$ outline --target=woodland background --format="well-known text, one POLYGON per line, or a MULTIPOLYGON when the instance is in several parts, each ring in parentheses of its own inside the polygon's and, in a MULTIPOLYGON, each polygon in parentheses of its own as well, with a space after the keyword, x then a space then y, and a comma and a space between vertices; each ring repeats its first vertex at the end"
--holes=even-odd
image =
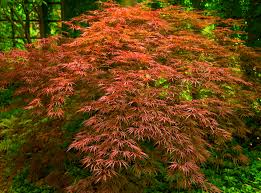
POLYGON ((121 0, 117 1, 122 7, 104 4, 107 1, 79 0, 0 0, 0 192, 21 193, 80 192, 123 192, 140 193, 209 192, 253 193, 261 191, 261 155, 260 151, 261 125, 261 99, 260 94, 261 72, 261 0, 121 0), (174 130, 171 138, 168 130, 158 130, 158 128, 174 124, 173 120, 181 123, 176 128, 186 130, 179 134, 174 130), (108 156, 112 156, 114 145, 103 138, 107 137, 119 145, 115 162, 109 162, 108 156), (144 110, 145 116, 139 121, 140 115, 134 109, 144 110), (170 106, 176 106, 172 117, 165 116, 170 112, 170 106), (122 177, 108 182, 116 174, 122 177), (99 128, 97 133, 87 130, 93 128, 99 128), (134 7, 138 3, 142 3, 142 9, 134 7), (139 127, 143 129, 140 133, 134 129, 139 127), (123 158, 117 157, 120 152, 124 153, 123 158), (122 128, 128 129, 128 137, 122 128), (124 106, 127 112, 120 112, 124 106), (115 133, 111 128, 122 132, 115 133), (162 18, 170 24, 163 23, 162 18), (169 144, 173 145, 176 149, 172 149, 169 144), (195 134, 195 139, 189 135, 195 134), (122 41, 115 41, 119 37, 122 41))
MULTIPOLYGON (((2 4, 0 12, 0 25, 1 29, 0 36, 0 50, 5 50, 14 47, 22 48, 25 43, 30 43, 36 39, 46 37, 49 35, 54 35, 61 32, 61 20, 68 20, 82 13, 87 10, 93 10, 98 8, 100 1, 86 0, 82 1, 78 0, 74 1, 70 0, 55 0, 51 1, 35 0, 22 1, 12 0, 2 0, 1 3, 2 4)), ((166 6, 166 3, 173 4, 177 4, 185 6, 189 9, 201 9, 213 14, 213 12, 223 18, 230 18, 245 19, 246 25, 243 30, 248 33, 239 38, 246 40, 249 46, 260 46, 261 37, 260 33, 261 29, 261 6, 259 0, 229 0, 225 1, 219 0, 181 0, 159 1, 150 1, 150 6, 157 8, 166 6)), ((130 1, 118 0, 123 4, 134 4, 141 1, 130 1)))

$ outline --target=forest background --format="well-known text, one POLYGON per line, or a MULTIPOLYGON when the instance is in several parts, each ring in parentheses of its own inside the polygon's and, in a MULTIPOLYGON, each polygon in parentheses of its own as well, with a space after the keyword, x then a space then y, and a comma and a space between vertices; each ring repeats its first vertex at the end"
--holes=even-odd
MULTIPOLYGON (((62 1, 60 0, 47 1, 39 0, 19 0, 1 0, 0 19, 0 26, 1 30, 0 35, 0 50, 6 50, 12 47, 16 47, 23 48, 23 44, 30 43, 36 39, 46 37, 50 35, 60 34, 61 30, 61 21, 70 19, 88 10, 93 10, 98 8, 100 1, 84 0, 85 1, 75 0, 77 1, 67 0, 62 1)), ((168 4, 177 4, 185 6, 189 9, 195 9, 204 10, 210 14, 215 14, 224 18, 244 19, 246 25, 241 30, 242 30, 248 33, 239 37, 242 39, 247 40, 247 45, 260 47, 261 35, 260 36, 261 26, 261 6, 259 0, 229 0, 225 1, 219 0, 180 0, 158 1, 149 1, 150 7, 159 8, 166 6, 168 4)), ((123 0, 119 0, 122 4, 129 5, 143 1, 128 0, 130 1, 123 0)))

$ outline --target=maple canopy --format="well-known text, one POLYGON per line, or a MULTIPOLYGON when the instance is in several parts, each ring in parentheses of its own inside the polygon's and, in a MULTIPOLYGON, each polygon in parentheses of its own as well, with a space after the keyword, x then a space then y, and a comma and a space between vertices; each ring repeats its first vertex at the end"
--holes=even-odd
MULTIPOLYGON (((234 32, 229 29, 228 21, 194 12, 188 12, 177 6, 173 6, 153 11, 140 5, 126 8, 111 4, 104 4, 104 8, 78 17, 66 23, 73 29, 82 31, 79 38, 50 37, 28 46, 27 52, 15 50, 9 53, 2 53, 0 59, 0 86, 5 87, 11 84, 16 85, 16 95, 22 96, 25 100, 16 105, 26 105, 26 109, 35 117, 50 117, 58 122, 66 121, 73 114, 89 113, 89 118, 85 120, 81 132, 77 134, 69 149, 77 150, 83 154, 82 164, 92 172, 91 176, 68 188, 72 192, 142 192, 144 187, 149 186, 151 177, 162 170, 167 174, 167 179, 173 189, 198 187, 213 192, 219 191, 216 187, 207 182, 200 168, 202 164, 211 159, 211 150, 221 151, 225 148, 233 136, 244 137, 248 131, 242 119, 250 113, 249 104, 255 95, 254 84, 244 80, 240 67, 240 57, 242 53, 253 58, 257 56, 255 52, 230 36, 234 32), (212 31, 207 30, 214 23, 218 23, 212 31)), ((241 149, 237 148, 238 153, 234 159, 244 164, 248 159, 242 154, 241 149)))

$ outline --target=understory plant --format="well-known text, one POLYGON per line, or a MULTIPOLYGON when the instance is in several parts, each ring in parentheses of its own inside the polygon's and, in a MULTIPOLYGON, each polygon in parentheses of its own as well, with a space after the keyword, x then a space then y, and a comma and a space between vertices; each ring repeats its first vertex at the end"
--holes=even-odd
POLYGON ((74 140, 67 150, 80 152, 82 156, 82 163, 92 174, 69 186, 66 191, 76 193, 132 192, 139 193, 151 184, 153 176, 160 171, 165 171, 170 189, 177 190, 199 188, 211 192, 219 192, 219 189, 209 182, 202 172, 201 165, 208 160, 221 161, 225 159, 231 159, 239 163, 247 163, 248 159, 244 156, 240 147, 229 142, 233 137, 244 138, 249 131, 244 123, 244 118, 251 115, 250 103, 256 99, 259 87, 244 80, 244 75, 239 66, 233 66, 230 61, 231 57, 239 57, 242 52, 258 64, 258 54, 253 50, 242 45, 239 40, 231 38, 230 21, 222 21, 218 18, 207 16, 194 12, 184 12, 179 6, 172 6, 159 10, 150 10, 139 5, 126 8, 105 2, 103 8, 78 17, 65 23, 73 29, 81 31, 81 36, 73 39, 60 37, 51 37, 29 45, 27 51, 14 50, 8 53, 2 53, 0 57, 0 86, 4 88, 13 83, 18 85, 14 95, 20 95, 25 100, 16 106, 24 106, 35 120, 49 117, 53 126, 66 122, 68 117, 77 114, 88 114, 74 140), (211 37, 204 36, 201 31, 214 23, 220 23, 211 32, 211 37), (235 151, 225 152, 230 147, 235 151), (189 29, 183 24, 189 24, 189 29))

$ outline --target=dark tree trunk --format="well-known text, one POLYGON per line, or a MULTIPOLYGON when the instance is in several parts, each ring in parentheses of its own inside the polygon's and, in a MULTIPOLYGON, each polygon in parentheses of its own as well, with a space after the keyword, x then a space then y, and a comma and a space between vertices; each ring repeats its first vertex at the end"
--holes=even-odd
POLYGON ((15 26, 14 19, 15 21, 14 16, 14 11, 12 7, 11 6, 10 12, 11 10, 11 20, 14 22, 11 23, 12 29, 12 47, 16 47, 15 34, 15 28, 14 24, 15 26))
POLYGON ((62 5, 62 10, 63 20, 69 20, 74 17, 79 15, 84 12, 88 10, 93 10, 98 8, 97 1, 95 0, 63 0, 62 5))
POLYGON ((42 4, 39 8, 39 17, 40 33, 40 37, 43 38, 47 37, 50 34, 50 30, 48 24, 48 4, 46 5, 47 4, 42 4))
POLYGON ((192 0, 192 6, 197 9, 201 9, 202 7, 202 0, 192 0))
POLYGON ((248 37, 248 41, 247 43, 251 46, 257 46, 261 47, 261 10, 261 2, 256 0, 251 0, 248 17, 247 18, 247 22, 248 24, 247 29, 248 37))
POLYGON ((27 43, 31 43, 30 30, 30 17, 29 13, 30 15, 28 8, 28 0, 25 0, 23 6, 25 14, 26 19, 25 23, 25 27, 24 30, 25 36, 27 43))

